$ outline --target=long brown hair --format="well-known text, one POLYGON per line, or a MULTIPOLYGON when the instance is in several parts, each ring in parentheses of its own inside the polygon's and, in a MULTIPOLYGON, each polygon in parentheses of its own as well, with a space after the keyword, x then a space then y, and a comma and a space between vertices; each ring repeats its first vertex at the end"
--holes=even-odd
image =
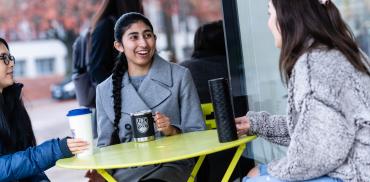
POLYGON ((98 23, 98 22, 104 18, 112 17, 116 19, 117 19, 122 15, 129 12, 137 12, 143 14, 143 11, 142 0, 103 0, 97 12, 94 16, 92 20, 91 26, 91 30, 93 31, 98 23))
POLYGON ((364 59, 356 43, 352 33, 344 21, 335 5, 330 0, 327 4, 322 4, 317 0, 271 0, 276 10, 277 22, 282 38, 282 45, 279 63, 280 73, 286 84, 291 75, 294 66, 300 56, 311 49, 323 44, 330 49, 334 48, 339 50, 356 69, 370 76, 370 73, 362 59, 364 59), (313 40, 312 44, 307 43, 313 40))

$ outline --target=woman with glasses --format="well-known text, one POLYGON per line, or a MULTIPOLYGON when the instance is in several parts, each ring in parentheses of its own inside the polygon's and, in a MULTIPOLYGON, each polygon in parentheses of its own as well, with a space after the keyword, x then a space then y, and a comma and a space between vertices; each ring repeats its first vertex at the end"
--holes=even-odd
POLYGON ((44 170, 54 166, 56 161, 61 158, 70 157, 74 154, 79 153, 88 148, 88 143, 79 139, 71 139, 67 138, 61 139, 53 139, 36 146, 36 142, 29 116, 23 104, 21 94, 22 84, 14 82, 13 71, 15 63, 15 59, 9 52, 9 48, 7 43, 4 39, 0 38, 0 181, 19 181, 23 182, 28 181, 50 181, 44 173, 44 170))
POLYGON ((14 56, 13 56, 9 54, 3 53, 5 54, 1 54, 0 57, 0 59, 4 61, 5 65, 9 65, 10 61, 13 61, 14 63, 15 59, 14 56))

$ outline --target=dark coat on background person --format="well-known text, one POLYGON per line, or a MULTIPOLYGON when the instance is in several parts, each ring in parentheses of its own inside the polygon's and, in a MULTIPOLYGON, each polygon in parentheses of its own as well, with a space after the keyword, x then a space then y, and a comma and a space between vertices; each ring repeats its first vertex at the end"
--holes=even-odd
MULTIPOLYGON (((121 142, 128 142, 132 141, 132 132, 131 127, 126 127, 126 125, 131 125, 130 113, 146 110, 152 110, 153 113, 158 111, 170 118, 172 125, 179 129, 182 133, 203 130, 205 129, 205 124, 203 119, 198 96, 190 72, 185 68, 175 64, 169 63, 156 54, 150 69, 137 91, 130 82, 127 71, 123 76, 121 93, 122 97, 122 117, 119 123, 119 136, 121 142)), ((158 179, 166 181, 186 181, 189 176, 194 164, 193 160, 184 160, 156 165, 152 165, 135 168, 120 169, 115 172, 114 177, 119 180, 130 181, 136 181, 148 179, 158 179)), ((112 91, 113 87, 112 82, 112 76, 97 86, 97 106, 98 130, 98 139, 97 143, 98 147, 102 147, 110 145, 111 136, 113 131, 113 123, 115 115, 114 113, 112 91)))
POLYGON ((194 36, 194 48, 191 59, 187 61, 180 63, 180 65, 187 67, 190 71, 194 80, 200 99, 201 103, 207 103, 211 102, 208 86, 208 80, 222 77, 228 79, 228 71, 226 55, 225 41, 223 27, 223 23, 220 19, 219 21, 211 22, 203 25, 198 28, 194 36))
MULTIPOLYGON (((67 157, 71 157, 72 155, 68 148, 66 140, 67 138, 61 140, 57 139, 53 139, 45 142, 37 146, 33 147, 28 147, 27 149, 20 151, 14 151, 16 152, 9 151, 9 146, 8 141, 4 141, 4 138, 0 138, 0 181, 49 181, 49 180, 43 171, 55 165, 55 162, 59 159, 67 157)), ((17 112, 10 108, 14 108, 13 100, 20 98, 21 90, 24 85, 16 83, 8 88, 6 88, 8 94, 4 96, 5 89, 0 95, 0 125, 4 125, 8 123, 7 118, 7 113, 12 112, 17 112)), ((17 142, 22 142, 19 138, 17 142)), ((4 128, 6 126, 0 126, 4 128)))
POLYGON ((179 64, 188 68, 190 71, 194 80, 201 103, 207 103, 211 102, 208 85, 208 80, 218 78, 228 78, 228 72, 226 56, 222 54, 218 54, 213 52, 200 51, 193 55, 191 60, 187 60, 179 64))
POLYGON ((90 41, 91 44, 89 58, 90 62, 89 63, 91 75, 94 81, 98 84, 108 78, 112 73, 114 65, 115 59, 118 55, 117 51, 113 48, 114 36, 114 29, 115 21, 114 17, 108 17, 101 20, 97 25, 94 30, 91 34, 90 41))
POLYGON ((89 67, 93 80, 97 85, 106 79, 111 75, 118 52, 114 47, 114 28, 116 20, 122 15, 129 12, 137 12, 143 14, 144 10, 143 9, 142 0, 102 0, 100 6, 95 13, 93 17, 91 23, 91 44, 89 58, 89 67))

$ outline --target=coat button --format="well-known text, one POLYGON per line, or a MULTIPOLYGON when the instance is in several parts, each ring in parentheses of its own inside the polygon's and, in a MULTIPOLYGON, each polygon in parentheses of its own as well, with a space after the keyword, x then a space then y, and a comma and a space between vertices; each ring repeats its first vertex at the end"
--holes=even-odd
POLYGON ((131 130, 131 125, 129 124, 125 124, 125 129, 127 130, 131 130))

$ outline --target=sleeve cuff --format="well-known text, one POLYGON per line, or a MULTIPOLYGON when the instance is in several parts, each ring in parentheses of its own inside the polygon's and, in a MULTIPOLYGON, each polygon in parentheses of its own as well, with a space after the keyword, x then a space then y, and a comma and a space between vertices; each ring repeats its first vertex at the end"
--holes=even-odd
POLYGON ((257 135, 258 128, 258 124, 257 120, 259 119, 257 119, 258 115, 256 112, 250 111, 246 114, 247 119, 248 118, 250 122, 250 129, 247 134, 248 135, 257 135))
POLYGON ((267 170, 269 169, 267 169, 267 165, 265 164, 260 164, 258 165, 260 176, 270 175, 269 174, 267 170))
POLYGON ((183 133, 183 132, 180 126, 178 125, 171 124, 171 126, 172 126, 178 130, 180 132, 178 133, 183 133))
POLYGON ((71 151, 69 149, 67 143, 67 139, 71 137, 66 137, 64 138, 59 140, 59 146, 64 158, 72 157, 73 155, 71 151))
MULTIPOLYGON (((172 126, 180 132, 177 134, 183 133, 183 132, 179 126, 180 125, 175 125, 171 124, 171 126, 172 126)), ((158 137, 164 137, 167 136, 162 133, 163 132, 156 131, 156 132, 155 136, 158 137)))

